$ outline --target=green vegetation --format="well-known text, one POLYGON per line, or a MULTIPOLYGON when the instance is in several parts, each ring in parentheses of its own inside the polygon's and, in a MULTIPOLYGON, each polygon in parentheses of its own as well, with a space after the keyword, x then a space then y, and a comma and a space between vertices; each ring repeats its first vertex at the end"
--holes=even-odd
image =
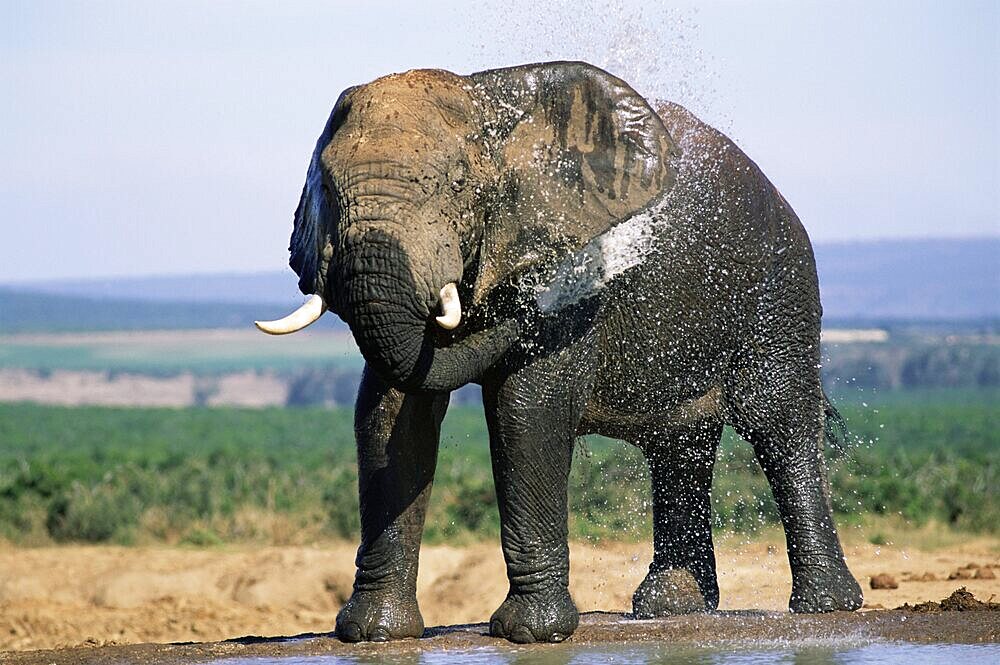
MULTIPOLYGON (((351 414, 348 410, 124 409, 0 405, 0 538, 27 544, 70 541, 131 543, 176 541, 205 546, 223 542, 295 542, 334 537, 357 537, 356 469, 351 414)), ((935 520, 962 531, 1000 533, 1000 440, 996 411, 996 390, 946 395, 937 393, 882 399, 870 406, 840 406, 858 443, 841 454, 830 451, 834 504, 841 522, 857 521, 869 514, 898 515, 916 525, 935 520)), ((499 529, 484 421, 479 408, 453 407, 446 421, 426 537, 430 542, 496 537, 499 529)), ((628 539, 644 537, 650 527, 648 476, 638 451, 620 443, 591 437, 579 446, 571 479, 571 534, 576 537, 628 539)), ((717 529, 752 532, 778 521, 766 484, 748 446, 727 433, 716 470, 714 497, 717 529)))

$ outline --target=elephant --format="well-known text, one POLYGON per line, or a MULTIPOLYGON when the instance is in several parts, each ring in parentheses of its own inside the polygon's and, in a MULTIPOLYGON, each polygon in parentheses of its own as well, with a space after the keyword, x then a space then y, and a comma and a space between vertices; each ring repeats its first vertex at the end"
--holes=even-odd
POLYGON ((290 263, 307 302, 284 319, 256 323, 264 331, 279 335, 301 329, 329 310, 346 321, 366 362, 355 410, 361 525, 354 592, 337 616, 336 635, 347 642, 419 637, 425 629, 415 596, 419 549, 449 392, 470 382, 482 385, 509 592, 490 620, 489 633, 520 643, 564 640, 574 632, 580 616, 568 590, 569 563, 567 485, 576 437, 594 432, 639 446, 651 471, 654 555, 648 573, 633 596, 633 615, 646 618, 717 609, 719 598, 711 524, 710 489, 717 448, 726 423, 750 443, 772 489, 784 530, 792 577, 789 610, 808 613, 857 609, 862 591, 848 569, 833 519, 823 451, 840 418, 821 388, 819 335, 822 314, 813 252, 804 228, 786 200, 736 144, 675 103, 652 105, 622 80, 585 62, 550 62, 459 75, 441 70, 414 70, 386 76, 342 92, 313 151, 290 238, 290 263))

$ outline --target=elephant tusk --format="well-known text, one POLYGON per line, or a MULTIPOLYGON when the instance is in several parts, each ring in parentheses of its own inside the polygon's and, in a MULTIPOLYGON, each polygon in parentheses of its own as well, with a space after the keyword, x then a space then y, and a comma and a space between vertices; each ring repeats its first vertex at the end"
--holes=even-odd
POLYGON ((436 320, 441 327, 447 330, 451 330, 455 328, 459 325, 462 316, 461 305, 456 284, 451 281, 440 290, 440 300, 442 312, 442 316, 437 316, 436 320))
POLYGON ((327 308, 321 297, 315 294, 309 296, 305 303, 289 315, 281 319, 273 321, 254 321, 254 325, 263 332, 273 335, 281 335, 296 332, 308 326, 320 318, 327 308))

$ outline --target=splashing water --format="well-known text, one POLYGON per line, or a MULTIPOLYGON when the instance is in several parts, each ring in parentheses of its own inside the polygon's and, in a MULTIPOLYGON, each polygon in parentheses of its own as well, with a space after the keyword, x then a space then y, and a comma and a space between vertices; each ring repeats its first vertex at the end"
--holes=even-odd
POLYGON ((522 282, 521 287, 532 292, 541 312, 548 315, 570 306, 604 289, 613 280, 623 276, 631 269, 640 267, 647 259, 658 252, 666 237, 665 229, 677 216, 693 216, 699 212, 704 215, 702 194, 707 194, 717 176, 726 146, 710 151, 700 144, 693 132, 682 136, 678 142, 681 157, 676 161, 677 183, 669 191, 653 200, 649 205, 595 237, 580 249, 564 258, 550 275, 535 281, 529 279, 522 282))
POLYGON ((469 5, 466 23, 470 26, 474 49, 479 57, 478 68, 486 69, 524 63, 558 60, 581 60, 599 67, 623 79, 648 100, 667 99, 679 103, 699 115, 710 117, 716 126, 726 128, 731 114, 724 110, 717 84, 718 77, 716 61, 699 47, 700 36, 696 7, 645 6, 622 0, 554 0, 546 3, 508 2, 487 6, 469 5))
MULTIPOLYGON (((487 5, 469 4, 465 23, 471 27, 469 34, 479 58, 474 68, 486 69, 551 60, 583 60, 622 78, 655 106, 658 99, 677 102, 724 132, 731 133, 732 115, 719 90, 718 62, 700 47, 701 38, 697 7, 644 6, 625 0, 554 0, 542 4, 516 1, 487 5)), ((600 292, 614 279, 628 279, 628 274, 656 254, 662 241, 666 207, 697 207, 699 184, 710 182, 713 173, 718 171, 721 155, 700 153, 696 146, 681 144, 682 166, 675 189, 560 260, 543 275, 528 275, 520 285, 546 316, 600 292), (687 190, 693 200, 681 202, 671 200, 672 193, 687 190)), ((716 512, 713 524, 734 540, 739 550, 746 549, 757 531, 777 522, 777 513, 771 495, 730 498, 726 491, 724 501, 732 506, 724 519, 716 512)), ((758 478, 758 465, 746 447, 721 451, 717 463, 725 471, 758 478)), ((625 513, 643 516, 637 530, 648 530, 648 498, 629 497, 629 505, 620 505, 625 513)), ((632 460, 636 477, 645 474, 645 461, 637 454, 632 460)), ((851 460, 844 454, 832 461, 843 464, 851 460)), ((773 560, 761 563, 765 567, 774 566, 773 560)), ((854 447, 867 445, 862 441, 856 441, 854 447)))

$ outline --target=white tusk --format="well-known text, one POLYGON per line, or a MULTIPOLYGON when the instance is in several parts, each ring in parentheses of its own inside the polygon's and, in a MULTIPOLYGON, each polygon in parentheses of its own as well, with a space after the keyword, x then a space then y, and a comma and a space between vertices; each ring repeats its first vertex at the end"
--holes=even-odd
POLYGON ((459 325, 462 316, 461 305, 456 284, 452 282, 444 286, 440 292, 440 299, 442 312, 442 316, 437 316, 436 320, 441 327, 447 330, 451 330, 455 328, 459 325))
POLYGON ((309 296, 305 303, 289 315, 281 319, 273 321, 254 321, 255 326, 263 332, 273 335, 282 335, 298 331, 317 321, 327 309, 321 297, 315 294, 309 296))

